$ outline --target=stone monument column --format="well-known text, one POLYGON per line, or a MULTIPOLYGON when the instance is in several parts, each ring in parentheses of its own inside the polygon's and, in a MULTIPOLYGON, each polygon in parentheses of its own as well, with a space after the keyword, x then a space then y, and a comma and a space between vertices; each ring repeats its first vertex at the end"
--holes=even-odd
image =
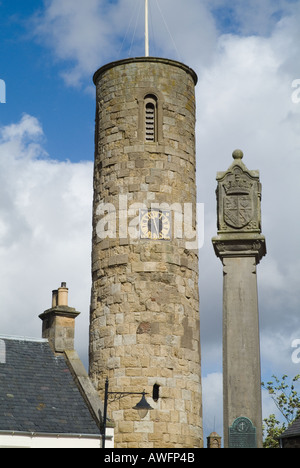
POLYGON ((233 154, 234 161, 228 170, 217 174, 218 185, 217 190, 218 235, 212 239, 215 252, 223 264, 223 376, 224 448, 237 448, 242 447, 249 448, 262 447, 262 415, 259 324, 256 266, 266 253, 265 237, 261 235, 261 185, 258 171, 249 171, 242 161, 243 155, 242 151, 236 150, 233 154))

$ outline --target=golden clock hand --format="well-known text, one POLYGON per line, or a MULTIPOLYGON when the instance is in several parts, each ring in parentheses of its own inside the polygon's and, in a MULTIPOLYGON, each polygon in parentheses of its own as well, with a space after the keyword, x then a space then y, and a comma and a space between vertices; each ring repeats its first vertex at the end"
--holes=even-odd
POLYGON ((157 235, 159 238, 159 231, 157 226, 155 214, 152 219, 153 219, 157 235))
POLYGON ((157 234, 159 237, 159 230, 157 226, 156 220, 154 220, 154 222, 157 234))

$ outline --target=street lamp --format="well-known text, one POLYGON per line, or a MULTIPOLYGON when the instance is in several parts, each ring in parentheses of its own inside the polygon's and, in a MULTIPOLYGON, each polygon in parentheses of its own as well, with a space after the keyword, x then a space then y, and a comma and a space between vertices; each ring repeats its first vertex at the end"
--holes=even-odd
POLYGON ((145 418, 148 413, 148 411, 153 409, 147 401, 145 397, 146 394, 145 391, 141 393, 142 395, 142 397, 140 401, 133 409, 137 410, 141 419, 145 418))
POLYGON ((114 401, 120 399, 129 395, 143 395, 140 401, 133 409, 137 410, 141 419, 142 419, 147 415, 148 411, 153 409, 147 401, 145 395, 147 394, 145 391, 141 392, 108 392, 109 385, 109 381, 106 377, 105 388, 104 411, 102 429, 102 448, 105 448, 106 428, 107 417, 108 397, 110 395, 114 395, 114 401))

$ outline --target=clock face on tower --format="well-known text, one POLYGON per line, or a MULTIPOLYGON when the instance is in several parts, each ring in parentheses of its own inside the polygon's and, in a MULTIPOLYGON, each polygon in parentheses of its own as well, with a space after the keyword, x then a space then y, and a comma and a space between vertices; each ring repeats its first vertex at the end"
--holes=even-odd
POLYGON ((170 211, 164 211, 157 209, 153 209, 149 210, 140 210, 140 239, 161 240, 171 240, 171 218, 170 211))

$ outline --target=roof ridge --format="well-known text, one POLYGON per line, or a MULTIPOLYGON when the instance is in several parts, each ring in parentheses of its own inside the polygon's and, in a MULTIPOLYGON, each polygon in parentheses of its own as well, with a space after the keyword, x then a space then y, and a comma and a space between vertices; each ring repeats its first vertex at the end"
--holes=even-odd
POLYGON ((35 342, 44 343, 48 342, 48 339, 40 338, 35 338, 23 336, 2 335, 1 335, 0 333, 0 339, 13 340, 18 341, 22 341, 35 342))

